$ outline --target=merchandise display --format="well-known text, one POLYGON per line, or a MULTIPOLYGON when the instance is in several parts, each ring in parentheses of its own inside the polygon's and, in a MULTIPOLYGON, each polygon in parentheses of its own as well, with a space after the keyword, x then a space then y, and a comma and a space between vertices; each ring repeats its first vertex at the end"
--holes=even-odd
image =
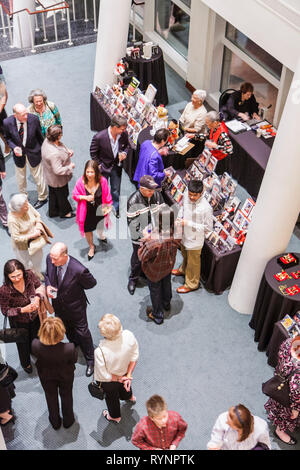
POLYGON ((283 319, 280 322, 285 329, 288 333, 291 338, 300 334, 300 312, 297 312, 293 318, 289 315, 285 315, 283 319))
POLYGON ((128 47, 126 50, 126 56, 133 59, 142 58, 149 60, 154 56, 158 54, 159 48, 158 50, 158 45, 151 42, 135 42, 134 46, 128 47))

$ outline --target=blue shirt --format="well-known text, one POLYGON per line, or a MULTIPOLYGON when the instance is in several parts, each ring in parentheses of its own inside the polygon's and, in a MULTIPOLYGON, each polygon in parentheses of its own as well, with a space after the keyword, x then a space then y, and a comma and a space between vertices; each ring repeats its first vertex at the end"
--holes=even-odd
POLYGON ((139 158, 136 170, 134 176, 133 180, 139 183, 141 177, 145 175, 149 175, 153 177, 158 186, 161 187, 161 184, 165 176, 163 163, 162 158, 157 149, 153 145, 152 140, 147 140, 142 143, 140 149, 139 158))

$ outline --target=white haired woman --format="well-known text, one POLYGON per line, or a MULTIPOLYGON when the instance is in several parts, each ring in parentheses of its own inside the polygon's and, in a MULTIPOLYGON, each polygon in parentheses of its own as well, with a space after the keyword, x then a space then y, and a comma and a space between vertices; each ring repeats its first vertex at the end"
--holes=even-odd
POLYGON ((202 90, 195 90, 192 95, 191 102, 188 103, 185 108, 179 119, 181 125, 185 133, 192 134, 201 133, 204 129, 205 123, 205 119, 207 112, 206 108, 203 104, 206 98, 206 91, 202 90))
POLYGON ((11 199, 9 203, 8 225, 11 236, 12 245, 17 259, 23 263, 26 269, 32 269, 39 278, 43 281, 43 276, 41 273, 41 268, 43 256, 43 252, 42 248, 37 250, 34 254, 30 255, 28 250, 30 241, 39 238, 42 233, 40 229, 41 218, 40 215, 28 201, 26 194, 15 194, 11 199))
POLYGON ((46 137, 47 130, 50 126, 55 124, 62 125, 61 117, 57 107, 53 102, 47 100, 47 95, 42 89, 36 89, 31 91, 29 95, 28 100, 30 104, 27 109, 29 113, 35 114, 39 118, 42 131, 44 137, 46 137))
POLYGON ((132 374, 139 356, 139 350, 138 343, 133 333, 128 330, 123 330, 120 320, 115 316, 111 314, 105 314, 101 319, 98 325, 101 334, 104 338, 95 350, 95 357, 94 380, 101 383, 106 395, 105 398, 108 409, 103 411, 104 417, 109 421, 119 423, 121 419, 120 399, 128 401, 134 404, 136 400, 131 390, 132 374))

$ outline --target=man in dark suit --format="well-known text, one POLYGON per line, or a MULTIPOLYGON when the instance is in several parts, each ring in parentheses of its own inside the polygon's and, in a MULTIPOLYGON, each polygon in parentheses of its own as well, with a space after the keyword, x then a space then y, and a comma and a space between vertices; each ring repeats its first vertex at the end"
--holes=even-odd
POLYGON ((100 170, 103 176, 110 180, 111 191, 116 218, 119 218, 119 203, 122 169, 122 161, 126 159, 128 152, 130 148, 128 139, 128 135, 126 131, 127 125, 127 120, 121 116, 114 116, 109 127, 99 132, 93 137, 90 148, 90 154, 92 159, 97 161, 100 170))
POLYGON ((44 140, 41 129, 40 122, 38 117, 28 112, 23 104, 18 103, 13 107, 14 114, 3 120, 3 125, 5 138, 13 153, 14 162, 16 167, 16 177, 20 193, 27 193, 26 168, 27 164, 37 186, 38 196, 38 201, 33 205, 37 209, 41 207, 47 202, 47 186, 45 182, 41 160, 41 146, 44 140))
POLYGON ((86 374, 88 377, 92 375, 94 370, 94 348, 91 334, 88 325, 86 311, 88 300, 84 290, 93 288, 97 283, 96 279, 92 275, 87 268, 74 258, 68 255, 68 251, 67 247, 64 243, 58 242, 53 245, 47 258, 46 262, 45 285, 46 283, 48 297, 52 299, 55 315, 61 318, 66 328, 66 333, 68 340, 76 345, 79 345, 85 357, 87 364, 86 374))

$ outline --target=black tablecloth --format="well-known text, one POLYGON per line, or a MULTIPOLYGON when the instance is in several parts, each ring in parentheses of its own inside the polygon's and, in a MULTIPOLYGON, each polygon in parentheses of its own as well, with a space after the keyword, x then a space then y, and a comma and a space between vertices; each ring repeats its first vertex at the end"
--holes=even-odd
MULTIPOLYGON (((277 259, 284 255, 280 254, 270 260, 267 264, 261 282, 251 320, 249 324, 255 331, 254 339, 258 342, 258 348, 261 352, 266 349, 272 335, 274 324, 286 315, 293 316, 296 311, 300 309, 300 293, 296 295, 292 296, 282 294, 278 287, 285 285, 290 287, 296 284, 300 287, 300 279, 296 280, 294 278, 279 282, 274 278, 274 274, 281 272, 282 268, 277 262, 277 259)), ((293 271, 300 270, 300 265, 285 269, 288 274, 293 271)), ((295 254, 300 260, 300 254, 296 253, 295 254)))
POLYGON ((161 104, 166 105, 168 104, 168 98, 167 87, 166 83, 164 62, 162 50, 158 47, 158 54, 153 55, 151 59, 136 58, 136 59, 128 57, 126 59, 134 73, 140 82, 139 88, 145 92, 149 84, 153 84, 157 91, 155 98, 157 105, 161 104))
POLYGON ((214 246, 209 241, 205 240, 201 255, 201 278, 206 289, 215 293, 216 294, 220 294, 230 286, 232 282, 236 268, 241 252, 241 246, 236 246, 230 251, 223 253, 218 252, 214 246))
MULTIPOLYGON (((111 119, 109 115, 98 100, 95 94, 91 92, 90 103, 90 127, 92 131, 96 131, 98 132, 106 128, 110 125, 111 119)), ((131 147, 128 153, 127 157, 123 162, 123 167, 126 172, 132 181, 134 174, 137 162, 137 156, 136 149, 131 147)))
POLYGON ((264 138, 257 138, 255 132, 251 130, 238 134, 234 134, 229 131, 229 134, 233 144, 233 154, 218 162, 216 169, 217 174, 221 174, 225 171, 229 172, 238 183, 245 188, 250 195, 256 199, 260 188, 271 150, 271 146, 274 142, 274 138, 265 140, 264 138))
POLYGON ((268 364, 272 366, 272 367, 276 367, 277 366, 278 358, 278 353, 281 343, 290 337, 287 331, 283 326, 280 321, 275 323, 272 335, 269 343, 267 349, 266 353, 268 357, 268 364))

